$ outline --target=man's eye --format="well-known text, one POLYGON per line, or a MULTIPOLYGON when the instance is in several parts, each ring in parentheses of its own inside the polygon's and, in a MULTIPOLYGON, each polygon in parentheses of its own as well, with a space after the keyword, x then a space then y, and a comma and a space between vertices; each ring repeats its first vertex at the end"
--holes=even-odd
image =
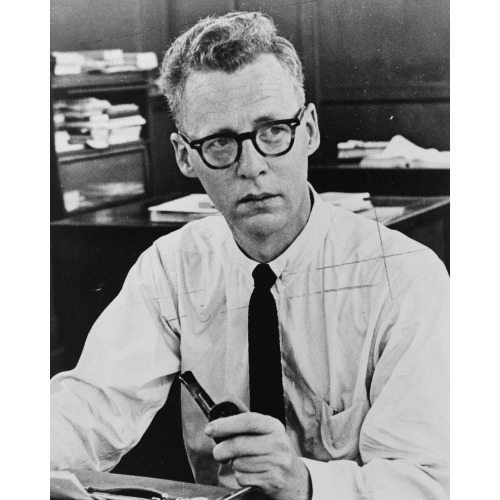
POLYGON ((268 132, 269 133, 272 135, 278 135, 284 133, 286 133, 287 129, 288 128, 284 125, 274 125, 271 127, 269 127, 268 132))
POLYGON ((287 136, 289 132, 289 127, 285 125, 281 124, 273 125, 264 128, 260 130, 259 137, 261 140, 268 141, 275 141, 283 138, 287 136))
POLYGON ((228 147, 232 145, 233 139, 226 137, 218 137, 220 138, 215 138, 209 141, 205 144, 205 147, 212 150, 223 149, 228 147))

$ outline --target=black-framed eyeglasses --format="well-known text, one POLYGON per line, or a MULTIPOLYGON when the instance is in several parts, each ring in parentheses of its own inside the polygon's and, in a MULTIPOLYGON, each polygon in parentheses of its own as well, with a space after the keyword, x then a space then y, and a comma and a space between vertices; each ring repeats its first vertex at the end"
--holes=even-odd
POLYGON ((294 144, 295 132, 303 117, 306 106, 303 106, 294 118, 274 121, 263 124, 253 131, 239 134, 230 132, 213 134, 203 138, 191 141, 179 130, 179 134, 190 147, 198 152, 203 162, 211 169, 227 169, 239 160, 242 150, 242 142, 247 139, 251 140, 256 150, 264 157, 276 157, 284 155, 290 151, 294 144))

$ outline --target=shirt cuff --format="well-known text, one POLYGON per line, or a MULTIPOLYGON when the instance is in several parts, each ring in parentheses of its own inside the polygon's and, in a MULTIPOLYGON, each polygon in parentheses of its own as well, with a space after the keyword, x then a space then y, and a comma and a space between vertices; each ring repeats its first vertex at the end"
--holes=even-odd
POLYGON ((332 500, 335 496, 335 488, 332 481, 329 464, 324 462, 314 460, 300 457, 308 469, 310 475, 312 488, 312 495, 311 500, 332 500))
POLYGON ((349 460, 333 460, 328 462, 324 462, 300 457, 308 469, 310 474, 312 489, 312 495, 311 500, 355 500, 373 498, 372 492, 363 491, 359 486, 363 484, 359 475, 361 469, 355 461, 349 460))

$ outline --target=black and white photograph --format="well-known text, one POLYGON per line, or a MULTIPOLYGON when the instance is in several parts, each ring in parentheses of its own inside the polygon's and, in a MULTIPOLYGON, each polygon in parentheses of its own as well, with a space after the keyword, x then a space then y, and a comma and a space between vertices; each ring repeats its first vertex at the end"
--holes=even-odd
MULTIPOLYGON (((50 189, 50 253, 47 257, 50 323, 50 402, 41 432, 50 436, 43 469, 50 454, 50 499, 83 500, 173 499, 374 500, 446 500, 450 496, 450 327, 450 1, 443 0, 50 0, 50 120, 47 112, 46 149, 50 138, 50 168, 43 169, 50 189)), ((475 394, 467 394, 462 403, 469 412, 475 394)))

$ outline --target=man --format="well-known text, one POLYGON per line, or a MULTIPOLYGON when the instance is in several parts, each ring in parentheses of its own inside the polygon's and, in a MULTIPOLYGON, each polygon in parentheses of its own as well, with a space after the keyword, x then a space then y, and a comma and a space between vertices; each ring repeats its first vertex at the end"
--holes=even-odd
POLYGON ((435 499, 448 497, 447 274, 441 262, 426 247, 369 220, 324 204, 307 182, 308 157, 320 146, 315 106, 305 102, 301 64, 291 44, 277 35, 271 20, 259 13, 233 13, 222 17, 204 19, 176 40, 166 55, 162 70, 163 86, 179 130, 171 138, 182 173, 199 179, 223 217, 209 217, 159 239, 133 266, 120 293, 94 325, 76 369, 53 378, 52 466, 58 468, 109 470, 137 443, 158 409, 165 403, 173 376, 180 371, 191 370, 215 401, 231 399, 243 413, 208 423, 186 391, 182 392, 183 431, 188 455, 197 482, 233 486, 254 485, 273 499, 435 499), (278 317, 282 390, 284 421, 253 410, 252 373, 249 378, 249 310, 258 264, 267 263, 273 275, 270 286, 278 317))

